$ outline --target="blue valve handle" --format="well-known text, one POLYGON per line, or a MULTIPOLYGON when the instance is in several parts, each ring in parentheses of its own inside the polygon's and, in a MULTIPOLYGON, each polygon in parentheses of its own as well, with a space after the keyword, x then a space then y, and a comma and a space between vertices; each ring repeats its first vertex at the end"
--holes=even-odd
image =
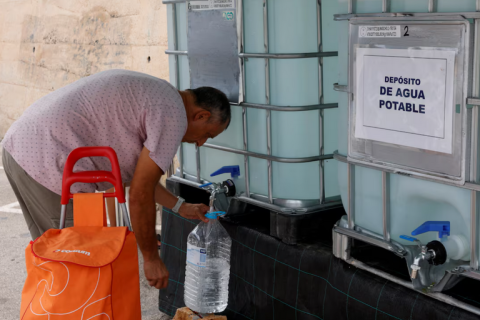
POLYGON ((199 188, 203 188, 207 186, 212 185, 212 182, 208 182, 210 183, 203 184, 199 186, 199 188))
POLYGON ((225 166, 219 169, 210 175, 211 177, 226 173, 230 173, 232 178, 236 178, 236 177, 240 176, 240 167, 237 165, 233 165, 231 166, 225 166))
POLYGON ((413 242, 417 240, 418 239, 405 235, 401 235, 400 238, 408 241, 413 242))
POLYGON ((412 230, 411 235, 417 235, 432 231, 437 232, 440 239, 441 239, 445 236, 450 236, 450 222, 448 221, 427 221, 413 231, 412 230))
POLYGON ((220 211, 216 211, 214 212, 208 212, 205 216, 206 218, 211 219, 217 219, 217 217, 223 216, 227 213, 226 212, 220 211))
MULTIPOLYGON (((238 165, 235 165, 231 166, 225 166, 216 171, 210 175, 211 177, 219 175, 225 173, 230 173, 232 178, 236 178, 236 177, 240 176, 240 168, 238 165)), ((206 183, 199 186, 199 188, 203 188, 213 184, 211 183, 213 182, 208 182, 210 183, 206 183)))

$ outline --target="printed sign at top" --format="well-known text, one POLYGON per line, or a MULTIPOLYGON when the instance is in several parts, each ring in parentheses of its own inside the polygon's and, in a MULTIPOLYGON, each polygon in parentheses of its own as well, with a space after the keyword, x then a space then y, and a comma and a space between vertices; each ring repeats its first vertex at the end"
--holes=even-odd
POLYGON ((197 11, 200 10, 216 10, 235 9, 235 0, 203 0, 199 1, 190 1, 188 2, 188 6, 189 10, 197 11))
POLYGON ((380 25, 378 26, 359 26, 359 37, 362 38, 401 38, 401 29, 399 25, 380 25))

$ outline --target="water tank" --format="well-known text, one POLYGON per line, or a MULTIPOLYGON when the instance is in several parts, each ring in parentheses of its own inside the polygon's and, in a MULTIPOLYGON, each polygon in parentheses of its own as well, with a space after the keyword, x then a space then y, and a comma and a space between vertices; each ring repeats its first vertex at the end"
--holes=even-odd
MULTIPOLYGON (((229 78, 216 83, 228 93, 232 106, 232 122, 225 132, 198 149, 193 144, 183 144, 178 154, 183 166, 177 174, 182 178, 198 182, 209 181, 218 182, 226 177, 210 177, 211 173, 225 165, 239 165, 242 173, 237 182, 237 190, 242 198, 273 205, 269 208, 317 209, 336 204, 340 202, 337 172, 337 161, 333 159, 333 152, 337 149, 338 115, 338 95, 332 87, 338 78, 337 37, 337 27, 332 17, 337 11, 337 1, 306 0, 301 2, 286 0, 232 0, 233 7, 220 9, 207 7, 216 1, 195 1, 184 3, 173 3, 168 6, 169 55, 171 82, 181 90, 202 85, 215 86, 216 81, 204 76, 219 70, 198 72, 199 68, 205 68, 205 61, 218 54, 217 61, 223 61, 225 52, 230 55, 228 46, 236 47, 235 57, 238 63, 238 92, 231 91, 232 86, 222 86, 229 78), (232 35, 220 34, 218 29, 229 30, 236 27, 237 38, 232 40, 232 35), (221 44, 215 43, 208 48, 200 49, 206 42, 227 36, 221 44), (202 50, 209 51, 211 47, 215 48, 201 59, 202 50), (225 26, 216 29, 213 25, 225 26)), ((224 69, 223 75, 229 73, 230 66, 212 65, 218 69, 224 69)))
MULTIPOLYGON (((408 235, 425 221, 450 221, 452 235, 462 235, 470 242, 472 229, 476 232, 477 227, 471 228, 471 223, 478 215, 477 196, 478 184, 477 161, 478 115, 467 102, 470 94, 478 96, 478 74, 472 71, 480 53, 472 47, 474 35, 478 39, 473 20, 467 21, 468 26, 464 34, 457 32, 455 36, 461 48, 454 60, 455 76, 465 71, 464 81, 456 78, 452 101, 446 104, 446 115, 451 114, 450 120, 454 127, 445 129, 445 134, 453 133, 453 139, 450 143, 451 150, 434 150, 436 146, 414 147, 401 142, 391 143, 382 141, 383 137, 376 137, 372 140, 355 137, 358 98, 356 89, 360 82, 356 79, 359 49, 405 50, 436 49, 454 27, 447 20, 463 20, 462 14, 446 16, 440 14, 451 12, 477 12, 476 1, 464 0, 452 1, 448 0, 428 1, 407 0, 403 1, 356 0, 338 2, 338 12, 346 15, 337 15, 335 28, 338 33, 338 82, 346 87, 338 96, 339 114, 338 160, 342 160, 338 165, 338 174, 341 196, 345 209, 352 212, 352 224, 383 237, 388 235, 393 240, 406 245, 412 243, 400 238, 403 233, 408 235), (352 40, 357 22, 365 27, 382 25, 382 21, 394 30, 398 24, 400 32, 398 38, 382 39, 376 44, 366 44, 366 39, 352 40), (404 39, 415 40, 415 34, 421 34, 423 27, 433 21, 440 21, 438 27, 443 31, 432 37, 423 37, 421 42, 406 49, 404 39), (430 11, 440 13, 437 17, 417 16, 407 18, 415 26, 410 26, 398 16, 396 22, 391 22, 395 15, 381 15, 382 11, 401 13, 426 13, 430 11), (354 14, 370 14, 362 17, 364 22, 346 17, 349 11, 354 14), (361 157, 357 151, 361 142, 363 150, 361 157), (457 68, 460 60, 464 68, 457 68), (476 87, 471 86, 473 77, 476 87), (464 43, 460 43, 465 35, 464 43), (441 166, 447 164, 448 168, 441 166)), ((416 237, 424 244, 438 239, 437 233, 429 232, 416 237)), ((430 81, 426 71, 425 84, 430 81)), ((473 239, 472 244, 477 246, 478 239, 473 239)), ((364 81, 374 81, 370 77, 364 81)))

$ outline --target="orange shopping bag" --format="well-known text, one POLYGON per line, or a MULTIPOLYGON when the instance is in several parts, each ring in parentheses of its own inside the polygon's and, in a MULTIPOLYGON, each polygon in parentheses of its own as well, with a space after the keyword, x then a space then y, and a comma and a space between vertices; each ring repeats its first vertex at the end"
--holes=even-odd
POLYGON ((141 320, 141 313, 137 246, 135 236, 127 227, 106 227, 104 197, 116 196, 123 210, 125 223, 130 227, 117 157, 113 149, 101 147, 76 148, 69 156, 65 165, 62 190, 62 213, 60 229, 50 229, 40 237, 30 243, 26 250, 27 277, 22 294, 20 320, 34 320, 141 320), (73 167, 77 160, 88 156, 107 156, 112 164, 112 172, 98 171, 73 173, 73 167), (91 183, 92 182, 107 181, 115 185, 115 194, 70 194, 70 186, 76 182, 91 183), (66 205, 72 196, 74 208, 74 227, 63 229, 65 219, 66 205))

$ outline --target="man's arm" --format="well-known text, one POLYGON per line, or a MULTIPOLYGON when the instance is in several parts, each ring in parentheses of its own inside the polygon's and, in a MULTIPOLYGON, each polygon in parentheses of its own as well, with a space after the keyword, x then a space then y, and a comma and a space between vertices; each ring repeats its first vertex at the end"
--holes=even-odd
POLYGON ((139 157, 130 188, 129 196, 130 212, 133 229, 135 232, 137 242, 144 259, 144 270, 146 278, 150 285, 159 289, 167 286, 169 273, 159 256, 158 251, 155 229, 156 220, 155 203, 155 190, 159 180, 163 172, 154 162, 149 156, 149 150, 144 147, 139 157))
MULTIPOLYGON (((144 147, 140 155, 131 184, 129 194, 130 214, 138 245, 142 253, 144 260, 144 269, 145 275, 150 285, 158 289, 166 287, 168 283, 168 271, 159 256, 155 228, 156 220, 155 201, 166 207, 171 208, 175 205, 178 199, 172 194, 164 188, 158 183, 163 172, 149 156, 150 151, 144 147)), ((188 204, 184 203, 180 208, 179 213, 184 217, 191 219, 197 219, 208 220, 203 216, 208 210, 208 206, 201 204, 188 204)))

